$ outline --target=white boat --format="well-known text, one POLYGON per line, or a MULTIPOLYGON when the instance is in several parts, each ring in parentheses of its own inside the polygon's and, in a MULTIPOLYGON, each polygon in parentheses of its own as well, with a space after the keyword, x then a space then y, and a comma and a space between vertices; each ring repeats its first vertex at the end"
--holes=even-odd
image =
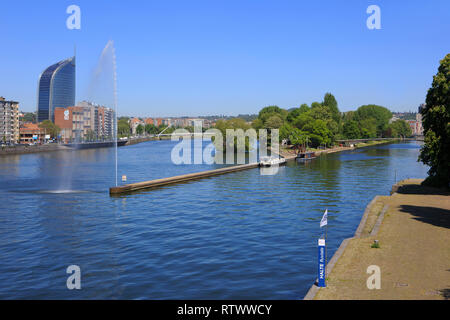
POLYGON ((278 157, 272 157, 266 156, 260 158, 260 166, 264 167, 268 167, 278 165, 282 165, 286 163, 286 159, 283 157, 282 156, 278 157))

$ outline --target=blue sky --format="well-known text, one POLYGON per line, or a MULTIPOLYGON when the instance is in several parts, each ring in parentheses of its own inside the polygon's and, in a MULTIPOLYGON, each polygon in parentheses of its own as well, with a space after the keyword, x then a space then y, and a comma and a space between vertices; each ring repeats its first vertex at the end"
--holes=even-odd
POLYGON ((111 39, 115 42, 117 61, 119 114, 138 116, 166 116, 256 113, 264 106, 275 105, 286 108, 322 100, 324 93, 333 92, 342 111, 354 110, 360 105, 372 103, 385 106, 395 111, 415 110, 424 99, 441 59, 450 51, 450 0, 418 1, 366 1, 362 0, 330 1, 239 0, 177 1, 100 1, 0 1, 0 38, 2 42, 0 53, 0 95, 19 101, 23 111, 34 111, 36 107, 36 87, 39 74, 48 66, 73 54, 73 46, 77 45, 77 101, 86 98, 90 76, 107 41, 111 39), (66 25, 66 9, 71 3, 81 7, 81 30, 67 30, 66 25), (369 30, 366 26, 367 16, 366 9, 371 3, 381 7, 381 30, 369 30))

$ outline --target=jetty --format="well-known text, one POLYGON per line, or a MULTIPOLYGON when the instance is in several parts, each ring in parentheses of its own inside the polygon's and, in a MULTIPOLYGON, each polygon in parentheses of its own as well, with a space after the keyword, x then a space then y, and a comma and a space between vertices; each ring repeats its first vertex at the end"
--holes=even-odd
POLYGON ((187 174, 180 175, 167 178, 152 180, 137 183, 127 184, 122 186, 112 187, 110 189, 110 194, 112 195, 128 193, 135 191, 157 187, 183 182, 209 177, 223 174, 245 170, 259 167, 259 163, 252 163, 248 164, 244 164, 199 172, 187 174))

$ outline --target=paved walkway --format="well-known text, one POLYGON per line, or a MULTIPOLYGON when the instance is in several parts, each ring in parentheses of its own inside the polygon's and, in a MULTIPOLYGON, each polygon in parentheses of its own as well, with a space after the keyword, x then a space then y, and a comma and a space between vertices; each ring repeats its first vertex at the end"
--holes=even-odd
POLYGON ((359 236, 349 240, 347 245, 328 276, 327 288, 321 288, 313 299, 450 299, 450 192, 420 186, 421 180, 411 179, 400 182, 398 192, 389 197, 378 197, 371 207, 365 223, 359 236), (376 265, 380 267, 381 273, 381 289, 375 289, 369 290, 366 283, 369 276, 366 269, 371 265, 376 265), (375 239, 379 241, 380 248, 370 248, 375 239))

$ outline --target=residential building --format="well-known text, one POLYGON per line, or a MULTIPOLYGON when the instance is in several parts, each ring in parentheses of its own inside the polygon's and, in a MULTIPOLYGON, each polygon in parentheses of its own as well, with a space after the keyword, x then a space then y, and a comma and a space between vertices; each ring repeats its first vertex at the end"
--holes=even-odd
POLYGON ((144 127, 145 129, 145 122, 138 118, 133 118, 129 120, 130 127, 131 129, 132 135, 136 135, 137 133, 137 127, 140 125, 144 127))
POLYGON ((161 118, 158 118, 154 119, 154 125, 157 127, 161 125, 162 124, 162 120, 161 118))
POLYGON ((37 122, 41 122, 47 120, 55 121, 54 112, 55 108, 64 108, 75 105, 75 57, 73 57, 59 62, 50 66, 43 71, 39 77, 38 83, 37 104, 37 122))
POLYGON ((395 115, 394 114, 390 120, 389 119, 389 124, 394 122, 398 120, 400 120, 400 118, 395 115))
POLYGON ((101 138, 114 138, 114 125, 115 121, 114 114, 114 110, 91 102, 86 101, 78 102, 78 106, 85 108, 85 110, 89 110, 90 116, 93 120, 93 122, 90 129, 94 132, 95 136, 101 138))
POLYGON ((0 97, 0 139, 1 139, 0 143, 6 142, 11 143, 18 143, 20 138, 19 131, 19 103, 15 101, 7 101, 4 97, 0 97))
POLYGON ((425 108, 426 104, 421 104, 418 108, 418 113, 416 115, 416 121, 420 122, 421 123, 421 127, 422 133, 423 135, 422 120, 422 113, 421 113, 424 108, 425 108))
POLYGON ((37 124, 29 122, 26 122, 20 125, 20 144, 40 143, 44 141, 45 139, 45 130, 40 128, 37 124))
POLYGON ((422 121, 412 120, 407 120, 407 122, 409 125, 411 129, 413 135, 423 135, 423 132, 422 121))
POLYGON ((186 119, 186 127, 194 127, 201 124, 202 128, 204 128, 205 123, 205 119, 197 118, 189 118, 191 119, 186 119))
POLYGON ((426 104, 421 104, 418 108, 418 113, 416 113, 415 118, 415 120, 409 120, 407 121, 412 131, 413 135, 422 135, 424 134, 423 130, 422 121, 422 113, 421 115, 422 110, 426 107, 426 104))
POLYGON ((174 118, 176 119, 172 119, 172 125, 175 127, 181 127, 181 128, 185 127, 185 123, 186 123, 185 119, 181 118, 174 118))
POLYGON ((61 140, 65 143, 75 141, 79 142, 84 141, 113 140, 114 136, 114 112, 112 109, 89 102, 83 101, 77 106, 72 106, 65 108, 55 108, 55 124, 61 129, 60 136, 61 140))

